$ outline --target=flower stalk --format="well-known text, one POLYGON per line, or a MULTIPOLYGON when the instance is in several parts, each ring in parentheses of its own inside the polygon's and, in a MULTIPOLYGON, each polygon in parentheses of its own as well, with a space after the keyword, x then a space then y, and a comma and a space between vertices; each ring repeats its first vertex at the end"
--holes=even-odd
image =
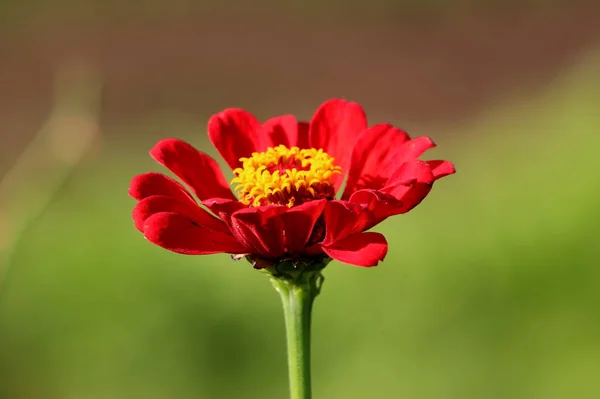
POLYGON ((324 280, 321 271, 325 264, 321 263, 303 270, 294 269, 282 272, 280 266, 277 271, 271 268, 267 271, 272 275, 271 282, 281 297, 283 306, 286 332, 290 394, 290 399, 311 399, 311 355, 310 351, 312 306, 316 297, 319 293, 324 280))

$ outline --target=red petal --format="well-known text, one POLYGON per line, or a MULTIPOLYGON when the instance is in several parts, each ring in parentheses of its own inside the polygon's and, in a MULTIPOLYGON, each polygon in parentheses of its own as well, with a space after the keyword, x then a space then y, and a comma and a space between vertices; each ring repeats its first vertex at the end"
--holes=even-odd
POLYGON ((392 194, 396 197, 399 198, 403 205, 404 206, 395 213, 400 214, 405 213, 411 210, 422 202, 427 195, 428 195, 432 188, 432 184, 415 184, 407 186, 399 186, 395 188, 392 194))
POLYGON ((402 213, 403 207, 402 202, 398 200, 391 195, 374 190, 363 189, 356 192, 350 197, 350 202, 362 205, 369 214, 369 223, 365 226, 364 230, 367 230, 383 221, 390 216, 402 213))
POLYGON ((240 202, 236 200, 210 199, 211 200, 202 201, 202 205, 206 206, 209 210, 223 220, 227 225, 231 227, 231 218, 232 214, 242 209, 248 208, 247 206, 240 202))
POLYGON ((134 209, 132 214, 136 228, 143 232, 144 221, 154 214, 164 212, 170 212, 179 214, 193 221, 200 226, 227 233, 229 232, 227 225, 220 220, 211 215, 206 211, 195 204, 188 202, 183 203, 172 197, 156 195, 144 199, 138 203, 134 209))
POLYGON ((299 253, 303 252, 312 232, 316 222, 323 211, 326 204, 326 200, 314 200, 291 208, 281 215, 281 219, 283 223, 283 236, 284 246, 290 253, 299 253))
POLYGON ((383 187, 389 177, 391 172, 387 165, 392 161, 391 156, 395 154, 395 150, 399 149, 403 143, 409 140, 409 136, 403 131, 389 124, 378 124, 367 129, 360 135, 354 147, 348 174, 348 178, 342 199, 348 199, 355 191, 366 188, 373 189, 379 189, 383 187))
MULTIPOLYGON (((414 159, 409 161, 405 162, 392 173, 386 185, 387 186, 391 186, 399 184, 407 184, 415 182, 427 183, 431 183, 435 180, 430 167, 426 162, 416 159, 414 159)), ((382 191, 386 191, 385 187, 382 191)))
POLYGON ((162 212, 150 216, 144 223, 144 236, 153 243, 171 251, 184 254, 194 255, 220 253, 245 253, 247 250, 233 236, 196 225, 193 221, 182 215, 170 212, 162 212))
MULTIPOLYGON (((360 133, 367 128, 367 121, 366 116, 362 108, 359 104, 339 99, 333 99, 322 104, 316 112, 312 119, 310 127, 309 138, 310 146, 317 149, 321 148, 331 156, 335 158, 336 165, 341 166, 343 173, 347 171, 349 166, 352 149, 360 133)), ((343 180, 343 175, 334 175, 334 186, 337 191, 343 180)))
POLYGON ((134 177, 132 180, 129 189, 129 195, 138 200, 142 200, 150 196, 159 195, 170 196, 182 202, 193 202, 195 205, 195 201, 183 186, 179 183, 167 176, 159 173, 147 173, 134 177))
POLYGON ((324 212, 324 217, 326 228, 326 234, 322 245, 329 245, 349 235, 363 231, 369 220, 369 214, 365 211, 363 206, 345 201, 332 200, 327 202, 324 212))
POLYGON ((389 163, 383 167, 393 170, 397 168, 405 162, 416 159, 420 156, 427 150, 437 146, 430 137, 422 136, 410 140, 404 143, 395 151, 391 154, 389 163))
POLYGON ((387 186, 379 191, 389 194, 398 200, 402 202, 402 208, 398 210, 398 213, 406 213, 420 203, 427 195, 431 189, 435 179, 429 165, 425 162, 418 160, 413 160, 403 164, 399 169, 394 172, 390 178, 387 186))
POLYGON ((225 110, 218 114, 212 116, 208 123, 208 134, 210 139, 221 155, 231 168, 234 169, 241 166, 240 158, 245 157, 249 157, 254 151, 264 151, 267 147, 267 138, 261 125, 257 119, 247 111, 240 109, 231 108, 225 110))
POLYGON ((158 162, 167 168, 189 186, 200 200, 212 198, 222 198, 235 199, 235 198, 216 161, 206 154, 200 152, 187 143, 177 139, 165 139, 156 144, 154 148, 150 151, 151 156, 158 162))
POLYGON ((266 259, 272 259, 280 257, 284 254, 283 229, 283 224, 280 215, 290 209, 285 206, 275 206, 269 205, 264 207, 246 208, 238 211, 233 214, 231 220, 232 225, 231 230, 234 236, 247 247, 251 249, 251 253, 257 254, 266 259))
POLYGON ((323 247, 323 251, 332 258, 341 262, 353 265, 367 267, 376 266, 379 261, 383 261, 387 253, 388 247, 385 237, 379 233, 371 232, 352 234, 342 240, 335 242, 333 246, 323 247))
MULTIPOLYGON (((267 147, 274 147, 279 145, 283 145, 289 148, 297 145, 298 139, 298 123, 293 115, 286 115, 272 118, 268 120, 263 124, 263 128, 268 138, 267 143, 267 147)), ((267 149, 265 148, 260 150, 263 151, 267 149)))
POLYGON ((425 161, 430 167, 433 174, 435 180, 455 173, 455 167, 451 162, 443 160, 435 160, 431 161, 425 161))

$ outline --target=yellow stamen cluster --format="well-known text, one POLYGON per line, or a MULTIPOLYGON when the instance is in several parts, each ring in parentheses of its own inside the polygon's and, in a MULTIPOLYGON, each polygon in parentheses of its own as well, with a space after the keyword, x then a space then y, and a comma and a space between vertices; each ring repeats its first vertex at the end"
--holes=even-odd
POLYGON ((270 148, 263 152, 255 152, 248 158, 239 158, 243 166, 234 170, 235 177, 232 181, 242 203, 255 207, 269 204, 284 205, 291 207, 311 200, 323 198, 333 199, 335 195, 331 177, 336 174, 341 174, 341 167, 335 166, 334 159, 321 149, 300 149, 296 147, 288 148, 282 144, 278 146, 270 148))

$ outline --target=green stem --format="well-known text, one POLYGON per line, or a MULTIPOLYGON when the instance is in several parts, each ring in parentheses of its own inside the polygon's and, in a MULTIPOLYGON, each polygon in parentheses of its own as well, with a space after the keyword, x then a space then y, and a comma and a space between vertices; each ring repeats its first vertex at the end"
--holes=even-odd
POLYGON ((323 278, 319 272, 305 272, 294 278, 284 277, 272 277, 271 280, 275 288, 280 294, 282 300, 285 320, 288 356, 288 364, 291 399, 311 399, 310 339, 311 316, 314 299, 318 295, 323 278))

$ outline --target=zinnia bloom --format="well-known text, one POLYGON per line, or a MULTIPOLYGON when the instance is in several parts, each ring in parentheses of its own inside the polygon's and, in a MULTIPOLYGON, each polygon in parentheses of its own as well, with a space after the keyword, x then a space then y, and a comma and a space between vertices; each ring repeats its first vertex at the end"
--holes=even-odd
POLYGON ((162 139, 150 152, 151 156, 180 179, 189 189, 162 173, 145 173, 134 178, 129 189, 130 195, 139 201, 133 212, 134 225, 151 242, 174 252, 193 255, 227 253, 237 258, 248 257, 258 268, 285 261, 304 261, 333 259, 358 266, 374 266, 385 257, 389 246, 381 233, 367 231, 390 216, 408 212, 424 199, 437 179, 455 172, 452 163, 443 160, 424 161, 417 159, 427 150, 435 146, 429 137, 410 138, 404 131, 385 123, 368 127, 364 111, 359 104, 333 98, 320 106, 309 123, 299 122, 292 115, 278 116, 261 123, 251 114, 241 109, 227 109, 211 117, 208 124, 208 136, 234 173, 227 171, 237 195, 233 193, 227 179, 213 158, 178 139, 162 139), (345 178, 347 183, 340 197, 338 193, 345 178))

